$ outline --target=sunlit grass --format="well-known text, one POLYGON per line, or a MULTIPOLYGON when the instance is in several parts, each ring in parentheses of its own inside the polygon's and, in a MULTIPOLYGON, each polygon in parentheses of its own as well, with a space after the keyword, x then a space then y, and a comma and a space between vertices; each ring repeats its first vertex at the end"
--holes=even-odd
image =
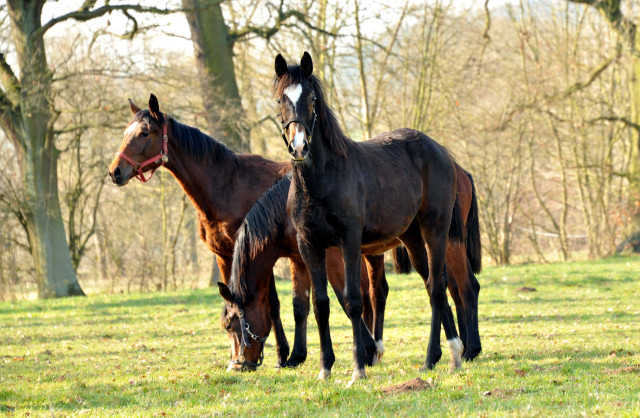
MULTIPOLYGON (((390 290, 385 327, 385 355, 381 364, 367 369, 368 379, 346 389, 351 373, 351 330, 336 301, 332 300, 332 335, 337 359, 330 382, 317 382, 319 347, 313 314, 309 322, 309 356, 306 364, 295 370, 276 370, 272 336, 268 341, 264 364, 256 373, 226 373, 229 343, 219 323, 222 302, 215 289, 135 295, 109 295, 49 301, 26 301, 0 304, 0 413, 16 415, 123 415, 127 416, 240 414, 245 415, 347 415, 424 415, 428 414, 497 415, 640 415, 640 258, 613 258, 592 262, 488 268, 480 276, 480 326, 484 353, 455 373, 448 371, 448 350, 443 346, 443 358, 433 371, 419 372, 426 352, 430 311, 422 281, 415 273, 409 276, 389 275, 390 290), (385 396, 380 389, 416 378, 431 379, 434 388, 385 396), (535 288, 535 292, 517 292, 523 286, 535 288)), ((278 282, 285 327, 291 339, 293 328, 290 282, 278 282)))

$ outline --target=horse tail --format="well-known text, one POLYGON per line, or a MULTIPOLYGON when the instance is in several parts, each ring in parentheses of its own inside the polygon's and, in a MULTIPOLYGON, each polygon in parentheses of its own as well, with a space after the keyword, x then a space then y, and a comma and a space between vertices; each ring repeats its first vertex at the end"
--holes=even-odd
POLYGON ((449 232, 449 242, 456 244, 462 244, 464 241, 464 227, 460 205, 459 201, 456 194, 456 198, 454 204, 449 232))
POLYGON ((473 178, 471 174, 465 171, 465 173, 471 182, 472 190, 472 196, 471 205, 466 225, 466 247, 467 257, 470 263, 472 271, 477 274, 482 270, 482 252, 479 219, 478 206, 475 186, 473 178))
POLYGON ((412 267, 407 249, 403 245, 399 245, 392 250, 394 265, 394 269, 396 274, 407 274, 411 273, 412 267))
POLYGON ((236 234, 236 239, 233 258, 230 285, 238 289, 231 289, 236 293, 244 293, 244 283, 235 283, 243 274, 251 260, 266 246, 277 239, 281 226, 285 224, 287 215, 286 209, 288 192, 291 182, 291 171, 276 183, 261 196, 247 214, 241 226, 236 234))

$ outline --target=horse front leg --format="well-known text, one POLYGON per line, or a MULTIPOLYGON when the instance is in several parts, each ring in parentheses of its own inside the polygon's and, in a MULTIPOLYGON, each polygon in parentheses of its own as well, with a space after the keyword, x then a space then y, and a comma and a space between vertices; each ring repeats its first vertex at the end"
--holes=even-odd
POLYGON ((310 295, 311 281, 308 270, 302 260, 296 259, 290 259, 290 269, 292 281, 293 293, 293 312, 295 324, 295 332, 293 348, 291 355, 284 365, 287 367, 296 367, 304 362, 307 356, 307 323, 310 306, 310 295))
MULTIPOLYGON (((363 315, 360 321, 361 331, 367 355, 366 354, 365 364, 370 366, 374 365, 378 358, 378 346, 372 334, 373 326, 373 319, 374 315, 372 310, 371 301, 369 297, 369 279, 366 272, 361 270, 360 282, 363 307, 363 314, 369 310, 369 315, 371 320, 368 324, 363 315)), ((347 316, 350 317, 346 308, 344 296, 345 282, 345 265, 344 265, 341 252, 338 249, 332 248, 327 251, 327 269, 329 282, 334 290, 336 296, 341 307, 347 316)))
POLYGON ((331 369, 335 361, 335 356, 333 350, 329 326, 330 304, 327 289, 326 250, 313 247, 306 242, 298 235, 298 246, 302 257, 310 274, 313 287, 313 296, 314 312, 318 326, 321 352, 320 364, 321 368, 318 378, 320 380, 326 380, 330 378, 331 374, 331 369))
POLYGON ((353 371, 352 378, 348 384, 348 388, 356 381, 367 377, 364 367, 367 355, 362 326, 361 327, 363 307, 360 282, 361 276, 361 271, 360 246, 361 242, 360 235, 352 234, 345 241, 342 247, 342 251, 345 268, 345 284, 343 293, 345 304, 345 308, 352 324, 353 344, 353 371))
POLYGON ((277 367, 282 367, 284 366, 289 354, 289 345, 282 324, 280 314, 280 304, 275 284, 275 279, 272 271, 271 270, 269 280, 269 314, 272 321, 276 343, 277 359, 277 367))

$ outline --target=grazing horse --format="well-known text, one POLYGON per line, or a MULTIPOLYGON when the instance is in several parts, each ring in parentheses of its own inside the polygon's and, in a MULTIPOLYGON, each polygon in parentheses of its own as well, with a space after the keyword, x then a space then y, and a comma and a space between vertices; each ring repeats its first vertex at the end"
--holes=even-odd
MULTIPOLYGON (((117 186, 125 186, 133 176, 144 182, 149 180, 145 173, 152 173, 161 166, 165 166, 176 179, 192 202, 198 214, 200 236, 211 251, 216 254, 223 282, 227 283, 231 274, 232 259, 236 233, 246 214, 263 192, 292 169, 290 162, 274 162, 255 155, 235 153, 215 139, 160 112, 157 98, 152 94, 149 101, 149 109, 142 110, 129 100, 133 116, 125 131, 121 146, 109 169, 110 178, 117 186)), ((290 259, 293 286, 296 338, 290 360, 287 360, 289 348, 280 318, 279 303, 272 270, 268 271, 264 279, 269 285, 269 315, 274 328, 279 366, 295 366, 306 359, 306 324, 309 308, 310 279, 306 268, 300 257, 290 259)), ((370 309, 370 302, 364 300, 365 309, 370 309)), ((363 294, 366 300, 369 295, 363 294)))
POLYGON ((354 368, 350 385, 365 376, 365 348, 359 320, 363 310, 359 281, 361 267, 360 254, 379 253, 396 245, 398 239, 406 246, 413 266, 422 277, 430 297, 432 312, 432 320, 425 367, 433 368, 441 356, 440 339, 440 325, 444 327, 452 358, 452 367, 460 367, 463 344, 457 335, 452 313, 446 302, 447 275, 444 268, 447 241, 462 242, 463 232, 459 206, 455 206, 457 174, 455 162, 446 149, 421 132, 409 129, 402 129, 380 135, 370 140, 358 143, 346 137, 325 100, 321 83, 313 74, 313 65, 310 55, 305 52, 299 66, 288 67, 281 54, 276 57, 274 91, 280 110, 283 137, 294 162, 288 200, 288 211, 297 232, 298 247, 312 278, 315 315, 319 330, 321 349, 321 380, 329 379, 335 358, 329 328, 329 299, 327 293, 326 250, 337 246, 342 252, 345 268, 344 304, 352 323, 354 368))
MULTIPOLYGON (((231 367, 254 369, 262 363, 264 343, 272 326, 268 311, 268 289, 266 277, 279 257, 300 258, 295 231, 286 209, 291 176, 287 175, 261 196, 247 215, 237 234, 230 280, 228 284, 218 283, 221 295, 227 302, 223 311, 222 326, 228 331, 232 346, 231 367)), ((384 270, 384 259, 382 255, 368 255, 362 265, 360 287, 364 297, 371 293, 371 300, 367 297, 362 298, 364 303, 370 303, 374 306, 366 310, 365 320, 360 320, 361 331, 364 335, 367 354, 366 363, 371 365, 379 361, 383 353, 382 330, 388 287, 384 270), (368 330, 373 330, 373 338, 368 330), (368 268, 371 279, 366 273, 368 268)), ((340 251, 333 247, 327 251, 327 267, 332 286, 343 309, 345 308, 342 293, 344 286, 344 267, 340 251)), ((306 341, 305 329, 303 334, 295 337, 295 341, 306 341)))

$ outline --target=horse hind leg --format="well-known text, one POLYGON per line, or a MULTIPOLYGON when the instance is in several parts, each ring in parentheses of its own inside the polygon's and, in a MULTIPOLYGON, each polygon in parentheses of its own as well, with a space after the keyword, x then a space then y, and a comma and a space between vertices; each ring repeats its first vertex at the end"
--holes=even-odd
MULTIPOLYGON (((420 225, 421 234, 427 248, 429 272, 428 287, 431 293, 432 319, 430 341, 425 364, 426 368, 433 368, 435 365, 433 353, 441 355, 440 344, 440 322, 444 329, 451 356, 450 365, 452 370, 459 368, 462 364, 461 357, 464 346, 457 333, 452 312, 447 300, 446 291, 448 279, 445 261, 447 245, 447 231, 439 234, 435 232, 440 228, 434 227, 430 219, 420 225), (434 345, 438 346, 438 350, 433 350, 434 345)), ((438 219, 434 215, 433 219, 438 219)))
POLYGON ((460 295, 456 280, 451 280, 450 277, 455 277, 451 271, 448 262, 447 265, 447 275, 449 278, 448 283, 448 287, 450 295, 454 302, 456 309, 456 314, 459 330, 459 336, 464 343, 466 340, 466 329, 465 320, 466 316, 463 303, 460 295))
POLYGON ((464 247, 449 247, 447 253, 447 265, 451 274, 455 280, 450 280, 451 284, 455 281, 455 286, 458 293, 456 303, 457 309, 461 304, 463 309, 458 309, 458 319, 461 329, 461 334, 465 347, 463 354, 465 360, 473 360, 481 350, 477 316, 478 310, 478 301, 479 285, 473 273, 464 247), (464 333, 462 329, 464 323, 464 333))

